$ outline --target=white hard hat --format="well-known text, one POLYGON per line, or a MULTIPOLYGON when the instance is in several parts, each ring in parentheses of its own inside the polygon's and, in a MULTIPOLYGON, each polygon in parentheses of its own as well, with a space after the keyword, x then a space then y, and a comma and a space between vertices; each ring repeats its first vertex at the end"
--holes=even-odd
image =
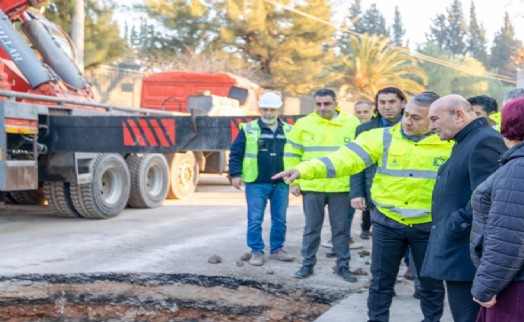
POLYGON ((278 109, 282 107, 283 103, 281 97, 277 94, 273 92, 267 92, 263 94, 259 98, 258 102, 258 106, 261 108, 265 108, 278 109))

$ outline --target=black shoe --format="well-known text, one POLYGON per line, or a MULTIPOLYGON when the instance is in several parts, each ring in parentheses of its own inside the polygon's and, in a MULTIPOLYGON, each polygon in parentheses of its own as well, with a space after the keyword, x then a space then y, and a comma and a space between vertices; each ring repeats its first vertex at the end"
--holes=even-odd
POLYGON ((415 291, 413 295, 413 297, 417 299, 421 299, 421 296, 419 292, 417 291, 415 291))
POLYGON ((304 279, 308 277, 313 274, 313 267, 306 266, 302 266, 296 273, 295 271, 294 277, 298 279, 304 279))
POLYGON ((357 282, 357 280, 356 276, 349 271, 348 268, 344 267, 340 267, 337 274, 342 277, 345 281, 352 282, 357 282))
POLYGON ((325 256, 329 258, 333 258, 337 256, 336 255, 335 253, 331 251, 332 252, 326 252, 325 256))
POLYGON ((368 240, 369 238, 369 231, 362 231, 360 237, 361 239, 368 240))

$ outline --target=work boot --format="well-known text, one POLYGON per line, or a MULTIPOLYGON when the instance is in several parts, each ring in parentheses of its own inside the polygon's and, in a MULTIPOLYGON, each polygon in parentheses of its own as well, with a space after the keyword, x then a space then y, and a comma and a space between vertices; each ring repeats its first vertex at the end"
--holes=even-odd
POLYGON ((327 252, 326 252, 325 256, 328 258, 332 258, 336 257, 336 256, 335 252, 331 251, 327 252))
POLYGON ((414 281, 415 279, 415 278, 411 269, 412 268, 408 266, 407 270, 406 271, 403 276, 406 280, 414 281))
POLYGON ((357 279, 355 275, 351 273, 347 267, 339 267, 337 274, 338 275, 342 277, 342 279, 343 279, 348 282, 357 282, 357 279))
POLYGON ((254 266, 262 266, 264 262, 264 257, 262 253, 252 253, 251 257, 249 261, 250 264, 254 266))
POLYGON ((269 259, 283 261, 287 262, 292 261, 294 260, 294 256, 289 255, 287 252, 282 249, 280 249, 275 252, 270 254, 269 259))
POLYGON ((313 274, 313 267, 306 266, 302 266, 296 273, 295 271, 294 277, 298 279, 304 279, 308 277, 313 274))
POLYGON ((362 231, 360 237, 360 238, 364 240, 368 240, 369 238, 369 231, 362 231))

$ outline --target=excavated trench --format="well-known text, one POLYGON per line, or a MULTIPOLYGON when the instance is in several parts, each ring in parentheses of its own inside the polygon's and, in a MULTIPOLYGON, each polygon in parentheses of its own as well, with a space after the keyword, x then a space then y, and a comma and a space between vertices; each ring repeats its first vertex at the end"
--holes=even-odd
POLYGON ((346 296, 349 291, 318 289, 293 288, 276 284, 237 278, 188 274, 72 274, 70 275, 30 275, 0 276, 0 321, 16 322, 23 321, 220 321, 311 321, 330 308, 330 304, 346 296))

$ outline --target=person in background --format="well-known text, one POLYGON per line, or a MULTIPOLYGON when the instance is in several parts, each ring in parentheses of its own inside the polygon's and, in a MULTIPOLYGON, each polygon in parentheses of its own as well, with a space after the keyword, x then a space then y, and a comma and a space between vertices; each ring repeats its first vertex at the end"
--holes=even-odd
POLYGON ((485 181, 479 185, 473 193, 471 200, 473 209, 473 222, 470 240, 470 253, 473 264, 477 267, 471 291, 474 301, 482 306, 477 318, 478 322, 517 322, 524 321, 524 307, 522 303, 524 296, 524 141, 524 97, 509 101, 502 110, 502 119, 501 132, 509 149, 501 158, 501 167, 485 181))
MULTIPOLYGON (((431 228, 431 196, 439 168, 450 156, 452 143, 440 140, 430 129, 430 122, 428 116, 429 106, 439 97, 434 93, 426 92, 411 98, 406 105, 401 123, 390 127, 375 129, 366 132, 334 153, 298 164, 293 168, 277 174, 273 178, 283 178, 290 183, 297 179, 336 178, 359 172, 371 164, 377 163, 377 171, 374 177, 371 193, 376 206, 372 213, 374 232, 372 241, 371 262, 372 281, 369 288, 368 305, 369 321, 389 321, 389 309, 391 305, 400 264, 409 244, 415 264, 419 270, 424 260, 431 228)), ((419 276, 421 287, 419 293, 422 313, 426 322, 439 322, 443 312, 444 289, 442 281, 419 276)))
POLYGON ((471 299, 471 288, 475 270, 469 255, 469 241, 472 219, 471 196, 476 187, 499 167, 498 160, 506 148, 499 132, 490 127, 486 118, 478 117, 467 100, 458 95, 448 95, 432 103, 429 113, 431 128, 444 142, 455 141, 451 157, 440 167, 432 197, 432 224, 430 237, 421 275, 445 281, 450 309, 455 322, 474 322, 480 306, 471 299))
POLYGON ((368 122, 373 116, 373 107, 371 102, 367 100, 359 100, 355 103, 354 107, 354 111, 355 115, 360 121, 362 123, 368 122))
POLYGON ((247 243, 251 250, 251 257, 249 263, 254 266, 261 266, 264 262, 264 242, 262 236, 262 224, 268 199, 271 207, 270 259, 285 261, 293 261, 294 257, 286 253, 284 246, 286 231, 286 214, 288 206, 289 188, 287 184, 281 180, 272 180, 271 176, 284 169, 283 162, 284 148, 287 136, 291 130, 291 126, 278 118, 280 109, 283 104, 279 95, 273 92, 265 92, 258 101, 258 106, 261 117, 249 123, 241 124, 239 133, 231 147, 229 163, 229 168, 232 184, 238 190, 245 182, 245 192, 248 210, 247 243))
MULTIPOLYGON (((402 91, 395 87, 387 87, 378 91, 375 97, 375 111, 376 115, 372 117, 370 121, 359 125, 356 130, 355 135, 357 137, 362 133, 372 129, 386 127, 395 125, 400 121, 404 107, 406 103, 406 97, 402 91)), ((362 231, 360 237, 363 239, 369 239, 369 235, 371 224, 370 213, 374 207, 370 195, 371 185, 376 169, 376 165, 372 165, 363 171, 351 176, 350 183, 350 196, 352 208, 357 209, 362 211, 362 220, 361 227, 362 231)))
MULTIPOLYGON (((294 275, 295 278, 302 279, 310 276, 317 261, 316 255, 320 245, 321 230, 323 225, 326 205, 328 208, 333 249, 336 256, 337 273, 343 280, 356 283, 357 279, 349 270, 350 253, 349 246, 349 226, 348 213, 352 218, 354 211, 350 206, 348 198, 349 186, 349 176, 338 178, 329 178, 310 180, 301 180, 291 185, 291 193, 298 196, 302 194, 305 219, 302 246, 303 265, 294 275)), ((314 94, 315 112, 297 120, 288 137, 284 158, 285 168, 291 168, 302 161, 320 157, 336 150, 354 139, 355 130, 359 123, 356 117, 342 112, 338 107, 335 92, 329 89, 321 89, 314 94)))
POLYGON ((494 98, 484 95, 479 95, 481 96, 476 96, 468 98, 467 101, 471 104, 472 108, 478 117, 484 117, 487 119, 490 126, 495 127, 497 124, 497 122, 490 118, 498 112, 498 106, 497 102, 494 98))

